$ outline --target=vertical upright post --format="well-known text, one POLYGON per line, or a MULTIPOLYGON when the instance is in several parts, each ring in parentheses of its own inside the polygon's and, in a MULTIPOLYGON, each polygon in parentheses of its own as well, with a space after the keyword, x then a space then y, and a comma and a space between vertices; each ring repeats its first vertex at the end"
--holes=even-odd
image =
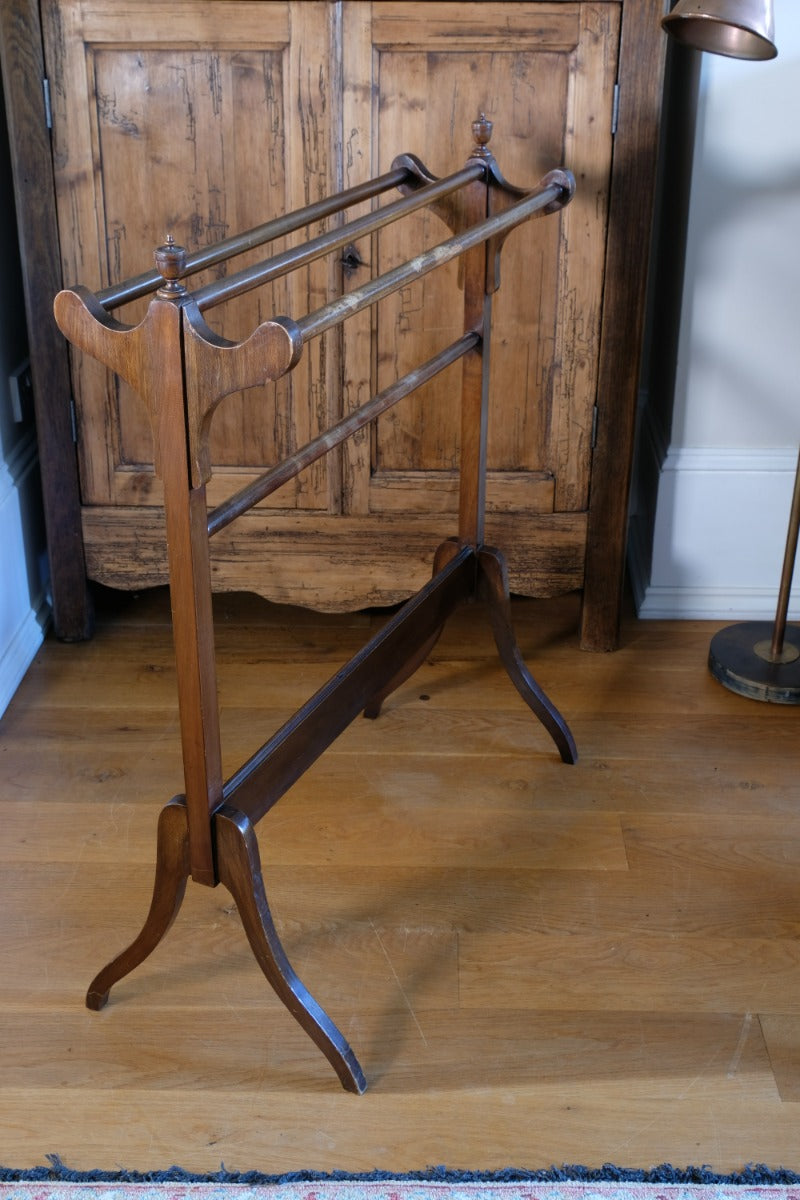
POLYGON ((170 240, 156 251, 156 262, 166 280, 148 309, 153 335, 150 340, 153 425, 155 444, 158 448, 158 469, 163 481, 173 633, 175 651, 191 873, 194 880, 213 887, 217 882, 211 831, 211 815, 222 802, 222 774, 205 485, 192 487, 190 447, 188 440, 182 344, 182 307, 176 302, 186 291, 178 281, 185 253, 170 240))
MULTIPOLYGON (((486 461, 488 428, 491 309, 491 296, 487 287, 487 242, 465 253, 463 261, 464 306, 464 331, 480 330, 482 336, 479 344, 463 358, 462 376, 460 490, 459 495, 459 539, 462 544, 479 546, 483 543, 486 494, 486 461)), ((464 199, 464 218, 467 225, 480 222, 488 216, 488 171, 486 178, 466 185, 464 199)), ((492 124, 481 114, 472 127, 476 145, 471 157, 491 158, 487 145, 491 136, 492 124)))

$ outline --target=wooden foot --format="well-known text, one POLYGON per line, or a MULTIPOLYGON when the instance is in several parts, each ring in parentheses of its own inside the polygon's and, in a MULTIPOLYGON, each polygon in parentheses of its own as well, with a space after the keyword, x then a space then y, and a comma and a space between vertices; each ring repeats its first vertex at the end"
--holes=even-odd
POLYGON ((348 1042, 298 978, 289 962, 274 926, 265 894, 258 846, 253 826, 246 815, 225 804, 213 816, 219 880, 227 887, 234 899, 253 952, 264 974, 276 993, 302 1027, 328 1059, 346 1090, 359 1094, 365 1091, 367 1084, 361 1068, 348 1042))
POLYGON ((183 797, 176 797, 161 811, 158 825, 156 870, 152 900, 148 916, 140 933, 132 944, 99 972, 88 989, 86 1004, 91 1010, 100 1010, 106 1004, 111 987, 134 969, 150 955, 166 934, 180 909, 190 872, 187 814, 183 797))
MULTIPOLYGON (((386 685, 373 695, 364 709, 364 718, 375 719, 379 716, 384 701, 416 672, 432 651, 438 641, 444 627, 444 620, 428 639, 411 655, 403 666, 386 685)), ((456 540, 450 540, 441 544, 435 553, 432 575, 433 579, 455 556, 459 552, 460 546, 456 540)))
POLYGON ((508 578, 504 559, 498 550, 485 547, 478 552, 479 579, 478 596, 486 601, 492 629, 499 654, 507 672, 522 697, 547 730, 559 751, 562 761, 573 765, 577 760, 577 750, 571 733, 564 719, 533 678, 525 664, 516 641, 511 618, 508 578))

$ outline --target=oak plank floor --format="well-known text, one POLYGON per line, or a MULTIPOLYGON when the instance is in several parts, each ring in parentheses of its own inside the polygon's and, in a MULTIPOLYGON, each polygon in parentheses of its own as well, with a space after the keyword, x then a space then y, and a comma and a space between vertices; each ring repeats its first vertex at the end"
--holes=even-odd
MULTIPOLYGON (((182 786, 167 597, 161 590, 134 597, 100 592, 97 636, 82 646, 46 641, 0 724, 0 1047, 0 1163, 29 1167, 54 1152, 75 1168, 242 1170, 412 1170, 435 1164, 482 1170, 506 1166, 704 1164, 725 1172, 755 1161, 800 1169, 800 825, 797 710, 742 700, 715 684, 705 667, 713 623, 625 621, 621 649, 607 656, 577 649, 578 597, 513 602, 518 638, 528 664, 569 720, 581 755, 576 767, 564 766, 502 671, 480 606, 457 612, 427 663, 388 703, 378 722, 356 721, 258 827, 272 912, 294 966, 353 1043, 371 1084, 363 1098, 344 1094, 325 1060, 270 993, 248 949, 233 903, 225 891, 192 885, 175 927, 151 958, 117 987, 102 1014, 82 1007, 92 974, 137 933, 149 904, 157 813, 182 786)), ((225 767, 230 773, 363 643, 379 614, 321 616, 239 595, 215 598, 225 767)))

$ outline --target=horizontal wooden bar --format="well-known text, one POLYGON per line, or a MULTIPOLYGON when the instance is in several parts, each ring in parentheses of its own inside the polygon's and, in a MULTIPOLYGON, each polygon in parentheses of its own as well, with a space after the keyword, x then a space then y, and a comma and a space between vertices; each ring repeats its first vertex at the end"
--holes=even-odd
MULTIPOLYGON (((182 279, 209 267, 283 236, 307 225, 381 194, 408 181, 412 173, 407 167, 398 167, 378 177, 271 220, 243 233, 223 239, 188 256, 182 279)), ((96 294, 102 305, 109 311, 155 291, 164 282, 161 274, 154 269, 102 290, 96 294)))
POLYGON ((199 309, 203 311, 296 269, 359 238, 375 231, 454 192, 485 174, 485 163, 481 160, 475 160, 460 171, 424 186, 405 197, 329 232, 253 266, 211 283, 193 293, 193 298, 199 309))
POLYGON ((392 407, 404 397, 439 373, 477 345, 481 339, 477 332, 469 332, 422 365, 395 382, 363 405, 252 482, 215 508, 208 518, 208 535, 212 536, 293 478, 301 471, 392 407))
POLYGON ((566 185, 555 180, 542 185, 540 189, 529 194, 502 213, 488 218, 349 293, 296 320, 305 342, 342 322, 352 315, 388 296, 409 282, 421 277, 492 237, 509 231, 538 211, 558 207, 559 198, 563 197, 565 202, 569 195, 566 185))
POLYGON ((313 696, 225 784, 223 790, 224 802, 246 814, 253 823, 260 819, 348 726, 353 720, 441 626, 454 609, 474 592, 476 573, 476 557, 473 548, 465 546, 413 597, 402 607, 370 641, 313 696))

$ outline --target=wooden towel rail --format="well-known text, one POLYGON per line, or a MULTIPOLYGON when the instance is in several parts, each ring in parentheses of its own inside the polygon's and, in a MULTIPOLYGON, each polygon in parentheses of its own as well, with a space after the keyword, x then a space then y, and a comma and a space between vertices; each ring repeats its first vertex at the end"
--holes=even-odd
POLYGON ((272 923, 253 826, 360 713, 375 719, 384 700, 424 662, 453 609, 472 597, 484 599, 501 660, 515 686, 551 736, 564 763, 577 760, 574 742, 567 724, 526 668, 512 630, 505 563, 500 551, 483 544, 492 296, 499 283, 500 250, 509 231, 529 218, 559 211, 572 197, 575 182, 568 171, 554 170, 528 191, 506 183, 489 148, 492 124, 482 115, 473 123, 474 147, 463 169, 439 180, 412 154, 401 155, 382 176, 190 255, 169 239, 155 251, 157 269, 95 294, 80 286, 60 292, 55 301, 56 320, 67 338, 130 382, 147 407, 153 430, 154 468, 163 481, 185 791, 166 805, 159 818, 153 898, 143 928, 132 944, 100 971, 87 992, 88 1007, 101 1009, 112 987, 154 951, 178 913, 189 877, 206 886, 226 885, 233 896, 256 959, 276 993, 330 1061, 345 1088, 360 1093, 367 1087, 362 1069, 345 1038, 294 973, 272 923), (382 629, 231 777, 223 780, 214 644, 209 543, 214 534, 456 360, 463 360, 458 531, 433 550, 432 580, 390 617, 382 629), (309 340, 455 257, 462 258, 464 335, 209 512, 205 494, 211 471, 208 443, 212 415, 226 395, 281 377, 293 369, 309 340), (211 331, 202 312, 333 251, 424 206, 433 210, 451 231, 451 237, 353 291, 295 319, 280 315, 262 323, 243 342, 230 342, 211 331), (184 282, 191 274, 397 188, 402 198, 192 292, 184 282), (154 293, 142 321, 135 327, 118 322, 110 313, 128 301, 154 293))

